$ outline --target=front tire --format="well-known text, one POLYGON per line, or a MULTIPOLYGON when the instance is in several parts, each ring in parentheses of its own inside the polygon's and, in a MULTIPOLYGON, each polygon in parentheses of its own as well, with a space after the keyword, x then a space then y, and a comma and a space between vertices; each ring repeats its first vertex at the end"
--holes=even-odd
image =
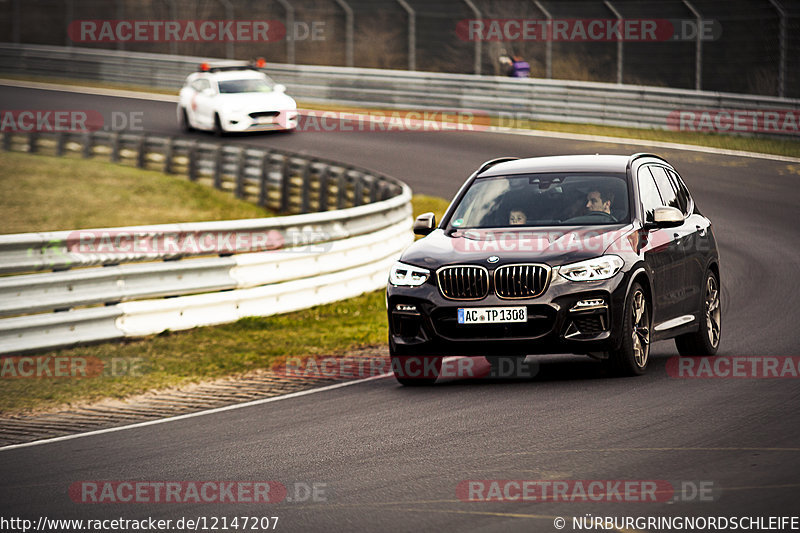
POLYGON ((620 347, 610 353, 609 363, 618 375, 632 376, 645 374, 649 360, 651 323, 651 308, 647 294, 639 283, 634 283, 626 299, 623 314, 623 337, 620 347))
POLYGON ((185 108, 182 108, 180 114, 180 128, 183 133, 190 133, 194 131, 194 129, 189 121, 187 112, 185 108))
POLYGON ((220 117, 218 113, 215 113, 214 118, 213 132, 215 136, 219 137, 223 137, 226 133, 222 126, 220 117))
POLYGON ((713 271, 708 271, 706 278, 701 323, 698 331, 682 335, 675 338, 675 343, 680 356, 711 356, 717 353, 721 336, 721 292, 718 278, 713 271))

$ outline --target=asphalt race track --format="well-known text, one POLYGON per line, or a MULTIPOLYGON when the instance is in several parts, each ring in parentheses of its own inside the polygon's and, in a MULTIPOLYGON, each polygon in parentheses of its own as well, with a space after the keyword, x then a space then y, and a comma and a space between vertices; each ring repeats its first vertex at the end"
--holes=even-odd
MULTIPOLYGON (((536 378, 485 382, 451 380, 423 389, 401 388, 392 378, 376 379, 304 396, 162 424, 0 452, 0 515, 32 518, 147 518, 279 516, 278 531, 555 531, 554 518, 567 518, 566 531, 573 531, 571 516, 784 516, 797 514, 800 484, 800 379, 677 379, 666 373, 667 360, 676 354, 672 340, 654 344, 647 376, 636 378, 607 378, 598 363, 578 356, 542 356, 536 378), (324 499, 267 504, 197 503, 77 504, 69 496, 69 486, 88 480, 191 481, 278 481, 289 487, 324 483, 324 499), (714 487, 702 497, 688 490, 677 497, 694 501, 632 502, 466 502, 459 499, 456 488, 464 480, 667 480, 675 487, 714 487)), ((721 356, 798 356, 800 233, 798 223, 800 164, 695 152, 501 134, 452 132, 302 132, 227 138, 229 142, 305 151, 382 171, 406 181, 415 192, 451 197, 470 172, 485 160, 502 155, 529 156, 587 153, 627 154, 651 150, 667 158, 682 173, 703 213, 713 220, 722 255, 723 317, 721 356)), ((145 132, 179 135, 172 103, 0 86, 0 98, 8 109, 90 109, 142 113, 145 132)))

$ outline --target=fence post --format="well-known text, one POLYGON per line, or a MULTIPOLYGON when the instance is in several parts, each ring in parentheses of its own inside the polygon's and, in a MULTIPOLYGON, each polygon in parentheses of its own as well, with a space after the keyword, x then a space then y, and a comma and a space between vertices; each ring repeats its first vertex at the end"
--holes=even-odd
POLYGON ((774 6, 778 13, 780 18, 779 23, 779 61, 778 84, 778 97, 785 97, 786 56, 787 46, 787 13, 784 7, 776 0, 770 0, 771 4, 774 6))
POLYGON ((295 25, 295 13, 293 5, 287 0, 277 0, 278 2, 283 8, 286 14, 285 23, 287 35, 285 39, 286 41, 286 54, 287 52, 286 62, 293 65, 296 61, 295 56, 295 43, 294 39, 295 25))
MULTIPOLYGON (((622 39, 617 39, 617 70, 616 81, 619 85, 623 83, 623 60, 624 62, 623 47, 624 43, 622 39)), ((620 24, 623 24, 623 18, 621 14, 612 4, 609 0, 604 0, 605 4, 608 8, 620 22, 620 24)), ((698 33, 700 30, 698 27, 698 33)))
POLYGON ((552 77, 552 23, 553 18, 550 12, 543 6, 539 0, 533 0, 533 2, 538 9, 544 14, 548 21, 548 25, 547 36, 545 44, 545 48, 546 78, 551 79, 552 77))
POLYGON ((343 10, 345 14, 345 65, 349 67, 354 66, 354 14, 352 9, 345 0, 334 0, 343 10))
MULTIPOLYGON (((482 72, 482 39, 478 38, 475 43, 474 73, 479 76, 482 72)), ((482 19, 482 14, 471 0, 463 0, 468 7, 473 13, 476 19, 482 19)))
POLYGON ((408 70, 412 71, 416 70, 416 13, 406 0, 396 0, 406 12, 408 16, 408 70))
POLYGON ((696 18, 697 28, 695 62, 695 90, 701 90, 702 86, 702 19, 700 12, 687 0, 682 0, 683 2, 696 18))

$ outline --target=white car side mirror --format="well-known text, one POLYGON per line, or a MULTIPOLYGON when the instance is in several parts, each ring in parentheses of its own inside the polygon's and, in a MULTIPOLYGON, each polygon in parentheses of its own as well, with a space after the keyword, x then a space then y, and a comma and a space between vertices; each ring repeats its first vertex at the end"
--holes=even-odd
POLYGON ((273 88, 274 91, 277 92, 284 93, 286 90, 286 86, 282 84, 276 84, 273 88))

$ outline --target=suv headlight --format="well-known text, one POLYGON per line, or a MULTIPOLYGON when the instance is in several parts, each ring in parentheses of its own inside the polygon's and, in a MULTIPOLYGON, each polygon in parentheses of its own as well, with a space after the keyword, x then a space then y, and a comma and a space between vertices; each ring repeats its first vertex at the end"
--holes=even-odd
POLYGON ((624 263, 623 259, 615 255, 605 255, 603 256, 566 265, 559 267, 559 274, 563 277, 571 281, 590 281, 603 280, 611 278, 623 267, 624 263))
POLYGON ((392 285, 399 286, 420 286, 426 282, 430 275, 430 271, 426 269, 405 264, 401 262, 397 262, 391 269, 389 277, 389 281, 392 285))

